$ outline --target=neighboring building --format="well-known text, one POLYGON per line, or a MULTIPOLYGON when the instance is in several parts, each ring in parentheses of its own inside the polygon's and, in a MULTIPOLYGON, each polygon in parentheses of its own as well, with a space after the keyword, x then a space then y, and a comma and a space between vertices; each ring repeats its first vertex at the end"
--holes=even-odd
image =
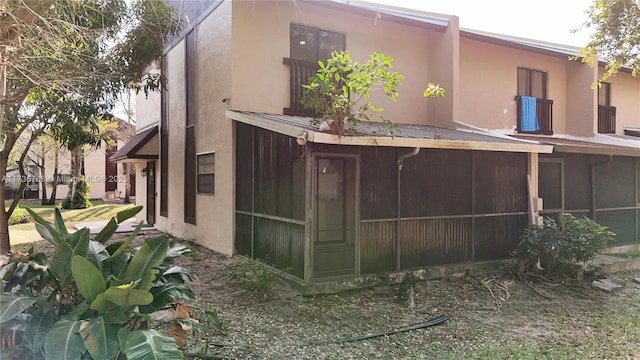
MULTIPOLYGON (((131 183, 130 196, 135 196, 135 170, 128 176, 126 175, 122 164, 111 162, 110 159, 117 149, 125 145, 123 141, 117 141, 116 145, 106 148, 102 147, 97 149, 87 146, 84 150, 81 173, 90 185, 90 199, 118 200, 125 196, 127 178, 131 183)), ((47 183, 47 197, 50 197, 52 192, 51 183, 54 173, 56 152, 52 149, 37 149, 35 145, 31 149, 32 158, 39 164, 31 163, 25 165, 25 171, 28 184, 21 197, 32 199, 42 199, 43 181, 43 176, 39 167, 43 160, 38 158, 42 152, 46 153, 44 161, 45 172, 44 177, 47 183)), ((68 182, 71 178, 71 152, 65 149, 58 149, 57 155, 58 159, 58 185, 56 193, 56 200, 62 200, 68 195, 68 182)), ((18 169, 7 170, 7 179, 6 190, 7 194, 12 194, 19 188, 21 177, 18 169)), ((119 119, 120 126, 132 129, 134 126, 119 119)))
POLYGON ((138 134, 111 159, 133 162, 147 174, 138 180, 137 204, 146 205, 145 219, 163 230, 226 254, 241 254, 261 259, 307 282, 352 278, 366 274, 453 263, 468 263, 508 257, 523 226, 538 222, 540 214, 568 211, 592 217, 617 231, 619 243, 638 243, 640 236, 640 144, 624 132, 640 127, 639 81, 623 73, 601 88, 600 95, 590 87, 598 78, 598 69, 567 59, 576 49, 504 36, 459 29, 457 17, 352 2, 314 1, 167 1, 179 9, 187 24, 182 34, 168 43, 162 61, 149 67, 167 76, 167 90, 137 100, 138 134), (397 103, 392 103, 381 94, 373 94, 372 101, 385 109, 384 116, 399 125, 393 136, 380 135, 375 125, 361 124, 357 136, 335 136, 319 131, 300 104, 301 86, 315 71, 317 61, 327 58, 332 50, 348 50, 354 59, 365 60, 372 51, 394 57, 394 69, 405 76, 397 103), (421 96, 428 82, 439 83, 446 91, 446 98, 427 100, 421 96))

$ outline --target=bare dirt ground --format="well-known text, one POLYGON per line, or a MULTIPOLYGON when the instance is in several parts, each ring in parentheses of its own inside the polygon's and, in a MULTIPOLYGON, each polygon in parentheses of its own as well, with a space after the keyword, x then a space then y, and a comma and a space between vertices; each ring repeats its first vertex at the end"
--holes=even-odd
MULTIPOLYGON (((590 288, 591 277, 580 281, 548 281, 537 278, 526 282, 504 279, 500 273, 474 277, 465 277, 417 283, 415 287, 415 307, 411 309, 397 300, 397 286, 391 286, 345 292, 337 294, 302 297, 277 280, 270 284, 271 291, 265 299, 258 298, 255 291, 248 291, 229 275, 229 265, 240 262, 198 246, 196 257, 182 257, 177 264, 195 272, 200 279, 190 285, 199 299, 191 305, 192 316, 204 322, 204 310, 218 309, 225 334, 220 334, 211 327, 204 334, 191 336, 184 353, 190 358, 261 359, 511 359, 640 359, 640 285, 631 280, 640 277, 640 271, 615 274, 626 283, 621 290, 611 293, 590 288), (449 316, 449 320, 437 326, 368 340, 344 343, 336 340, 366 335, 422 322, 442 314, 449 316), (489 279, 493 294, 481 283, 489 279)), ((148 233, 140 238, 153 236, 148 233)))
POLYGON ((589 279, 581 281, 548 282, 542 279, 528 284, 499 279, 501 273, 475 278, 460 278, 418 283, 415 288, 415 309, 397 301, 397 286, 391 286, 303 298, 276 280, 271 297, 260 301, 250 292, 242 289, 228 275, 227 266, 235 261, 200 247, 198 256, 183 261, 182 265, 195 271, 201 278, 191 286, 199 297, 199 308, 218 308, 226 330, 226 336, 217 335, 195 338, 187 352, 201 352, 205 341, 223 346, 210 346, 208 354, 226 358, 285 359, 368 359, 527 358, 604 358, 615 359, 640 358, 640 285, 630 280, 640 276, 640 272, 617 274, 627 282, 625 288, 613 294, 591 289, 589 279), (347 343, 327 343, 335 340, 375 333, 425 321, 444 313, 451 319, 441 325, 376 339, 347 343), (509 294, 494 287, 494 297, 480 281, 488 279, 504 284, 509 294))

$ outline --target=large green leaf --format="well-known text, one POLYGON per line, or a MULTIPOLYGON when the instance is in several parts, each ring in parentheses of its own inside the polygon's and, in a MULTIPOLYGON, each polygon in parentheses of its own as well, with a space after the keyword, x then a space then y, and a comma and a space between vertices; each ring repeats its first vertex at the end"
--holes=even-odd
POLYGON ((152 303, 140 307, 140 311, 146 313, 151 313, 163 309, 177 300, 195 300, 196 297, 192 290, 186 285, 177 283, 170 283, 152 288, 151 291, 153 295, 153 299, 152 303))
POLYGON ((118 305, 115 304, 109 301, 105 298, 105 293, 102 293, 97 295, 95 300, 90 304, 90 309, 95 310, 102 314, 106 313, 110 311, 118 309, 118 305))
POLYGON ((109 221, 101 231, 95 236, 94 240, 102 244, 103 244, 108 241, 111 237, 116 231, 118 226, 116 221, 115 218, 111 218, 109 221))
POLYGON ((137 253, 133 257, 128 266, 124 278, 125 281, 133 281, 140 278, 151 268, 160 265, 165 258, 169 245, 169 240, 166 235, 162 235, 155 238, 148 239, 137 253))
POLYGON ((137 236, 141 229, 143 224, 142 220, 136 227, 132 233, 122 242, 120 244, 115 251, 111 254, 110 258, 114 258, 121 254, 130 244, 135 237, 137 236))
POLYGON ((197 281, 197 277, 194 273, 187 269, 179 266, 173 266, 167 270, 161 275, 165 278, 170 279, 177 282, 197 281))
POLYGON ((129 208, 119 212, 116 214, 116 218, 118 223, 119 224, 128 219, 134 216, 142 210, 143 206, 134 206, 136 207, 129 208))
POLYGON ((45 220, 39 215, 28 207, 25 207, 25 210, 31 215, 34 220, 36 224, 36 229, 42 237, 55 245, 59 244, 62 240, 62 236, 45 220))
POLYGON ((105 247, 100 243, 94 240, 90 240, 88 249, 87 258, 92 264, 106 276, 109 267, 106 262, 109 258, 109 254, 105 247))
POLYGON ((88 250, 88 244, 90 240, 90 230, 87 228, 82 228, 64 238, 64 239, 71 247, 75 249, 81 244, 80 250, 83 257, 86 257, 88 250), (86 242, 86 245, 83 244, 86 242))
POLYGON ((172 360, 183 359, 183 354, 178 348, 174 339, 170 337, 166 337, 154 330, 145 330, 129 331, 125 329, 121 329, 117 332, 121 348, 128 359, 145 360, 172 360))
POLYGON ((54 220, 55 227, 57 231, 61 236, 63 238, 69 235, 60 211, 57 207, 54 210, 54 220))
POLYGON ((151 303, 153 300, 153 296, 150 292, 133 288, 130 284, 125 284, 127 285, 113 286, 108 288, 104 293, 104 299, 121 307, 126 307, 134 305, 145 305, 151 303))
POLYGON ((61 286, 66 286, 72 277, 71 270, 71 260, 74 256, 78 255, 82 257, 86 257, 88 253, 89 239, 88 229, 83 229, 71 234, 63 241, 58 244, 51 259, 50 271, 58 280, 61 286))
POLYGON ((20 314, 25 310, 34 304, 37 300, 36 298, 24 296, 19 296, 0 294, 0 324, 4 323, 16 317, 20 314))
POLYGON ((32 353, 37 353, 44 346, 47 333, 48 333, 53 326, 54 322, 54 312, 51 310, 43 311, 41 310, 34 313, 25 330, 22 337, 23 341, 22 344, 32 353))
POLYGON ((99 316, 82 323, 79 330, 86 347, 93 359, 112 359, 119 349, 119 344, 117 334, 120 326, 107 324, 102 316, 99 316))
POLYGON ((54 245, 57 245, 58 243, 57 237, 54 237, 54 234, 51 233, 49 228, 39 223, 35 223, 35 227, 37 231, 42 237, 44 239, 48 241, 54 245))
POLYGON ((147 291, 151 289, 156 279, 159 272, 159 270, 157 269, 149 269, 143 275, 139 281, 137 281, 135 288, 138 289, 143 290, 147 290, 147 291))
POLYGON ((100 270, 93 265, 90 261, 80 256, 75 256, 73 257, 71 266, 73 278, 79 291, 89 304, 94 301, 97 295, 105 291, 107 287, 106 282, 100 270))
POLYGON ((71 360, 80 359, 82 355, 86 352, 86 348, 82 339, 79 333, 79 329, 80 321, 74 321, 66 319, 62 319, 56 323, 46 336, 45 345, 45 358, 48 360, 71 360))

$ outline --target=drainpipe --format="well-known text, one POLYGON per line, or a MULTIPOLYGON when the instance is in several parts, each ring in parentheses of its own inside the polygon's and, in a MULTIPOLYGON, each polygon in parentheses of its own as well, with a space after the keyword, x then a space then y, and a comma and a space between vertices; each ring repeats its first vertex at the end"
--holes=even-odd
POLYGON ((412 157, 417 155, 419 153, 420 149, 419 147, 415 147, 413 150, 405 154, 399 156, 397 160, 398 170, 402 170, 403 162, 406 158, 412 157))
POLYGON ((612 155, 608 155, 610 156, 606 160, 590 164, 591 172, 591 211, 593 220, 596 221, 596 199, 595 178, 595 167, 597 166, 606 164, 611 162, 612 158, 612 155))
POLYGON ((409 152, 399 156, 397 160, 397 165, 398 169, 397 174, 397 192, 396 231, 396 239, 395 243, 396 257, 396 270, 399 271, 400 269, 400 260, 401 256, 400 251, 400 223, 401 191, 401 171, 403 167, 403 161, 408 158, 418 155, 420 148, 416 147, 409 152))

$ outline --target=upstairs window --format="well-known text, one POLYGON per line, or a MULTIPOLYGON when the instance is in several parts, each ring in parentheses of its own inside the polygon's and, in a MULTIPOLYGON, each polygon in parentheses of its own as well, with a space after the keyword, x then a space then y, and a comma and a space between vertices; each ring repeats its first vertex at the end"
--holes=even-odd
POLYGON ((518 80, 517 86, 518 96, 523 96, 534 97, 540 99, 547 99, 547 73, 542 71, 523 68, 519 67, 517 74, 518 80))
POLYGON ((606 82, 601 82, 600 86, 598 89, 598 105, 601 106, 611 106, 611 84, 606 82))
POLYGON ((345 35, 300 24, 291 24, 290 29, 290 58, 284 58, 283 63, 290 66, 290 107, 283 110, 283 114, 290 115, 314 116, 314 114, 302 106, 300 102, 303 92, 302 84, 307 84, 309 80, 316 72, 318 68, 318 60, 324 61, 330 58, 333 51, 345 51, 345 35))
POLYGON ((290 55, 292 59, 307 61, 315 63, 319 60, 324 61, 331 57, 333 51, 345 51, 345 35, 338 33, 319 29, 299 24, 291 24, 290 41, 290 55))
POLYGON ((547 98, 547 72, 519 67, 517 69, 517 94, 515 98, 517 102, 517 131, 523 133, 530 133, 550 135, 553 134, 553 113, 552 109, 553 101, 547 98))
POLYGON ((616 108, 611 105, 611 84, 603 81, 598 89, 598 133, 616 133, 616 108))

